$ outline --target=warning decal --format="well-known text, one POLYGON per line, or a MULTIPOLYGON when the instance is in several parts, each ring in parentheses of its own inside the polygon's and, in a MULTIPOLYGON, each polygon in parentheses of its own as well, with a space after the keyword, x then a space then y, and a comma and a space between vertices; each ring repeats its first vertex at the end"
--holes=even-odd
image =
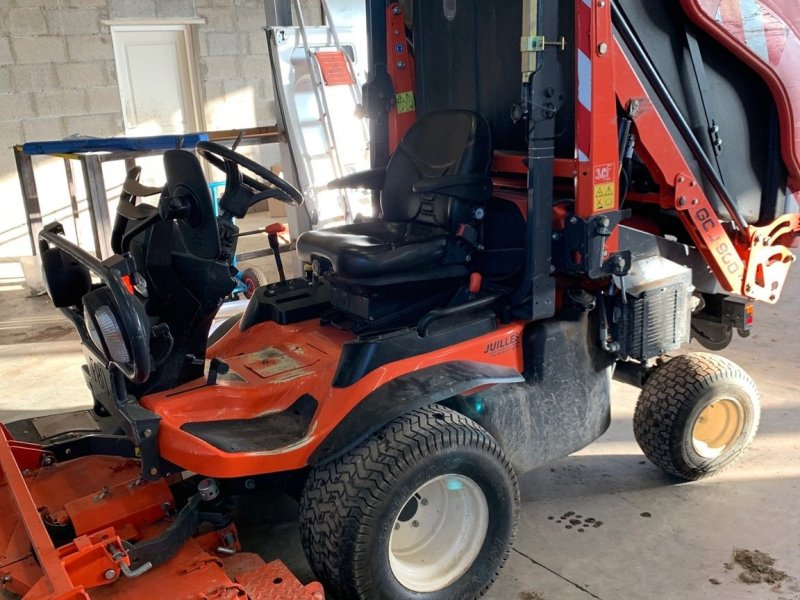
POLYGON ((594 198, 593 203, 595 211, 599 211, 613 209, 615 205, 616 195, 616 186, 614 180, 614 164, 607 164, 595 167, 594 172, 594 198))
POLYGON ((615 183, 605 183, 603 184, 598 184, 594 186, 594 210, 597 211, 613 209, 615 204, 615 183))
POLYGON ((407 92, 403 92, 396 94, 396 107, 398 113, 406 113, 415 111, 415 100, 413 91, 409 91, 407 92))

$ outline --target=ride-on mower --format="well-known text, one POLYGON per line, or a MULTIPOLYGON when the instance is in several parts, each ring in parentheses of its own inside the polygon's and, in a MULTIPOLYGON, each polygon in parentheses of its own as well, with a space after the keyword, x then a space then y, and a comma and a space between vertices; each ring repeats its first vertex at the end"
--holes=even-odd
POLYGON ((516 476, 590 444, 609 427, 611 375, 643 387, 633 422, 636 439, 652 462, 678 478, 695 481, 730 465, 751 442, 759 420, 758 391, 741 368, 714 354, 670 355, 693 336, 711 349, 723 348, 735 330, 746 337, 753 322, 753 301, 777 302, 800 229, 800 76, 797 71, 800 19, 794 0, 684 0, 680 2, 504 0, 415 1, 398 4, 370 1, 371 78, 364 91, 364 113, 370 118, 374 169, 334 181, 332 186, 373 189, 377 217, 299 235, 296 249, 306 275, 258 288, 243 313, 207 336, 214 314, 234 284, 230 268, 239 231, 233 221, 266 196, 299 206, 303 195, 263 166, 215 143, 200 142, 196 152, 228 174, 216 218, 198 156, 182 149, 164 154, 166 184, 157 208, 126 212, 118 254, 101 262, 66 240, 58 223, 40 233, 40 248, 49 295, 79 331, 94 410, 10 423, 0 436, 3 512, 0 516, 0 576, 7 590, 33 598, 238 598, 455 599, 480 597, 499 574, 514 538, 520 500, 516 476), (228 500, 274 481, 280 473, 300 480, 300 529, 305 552, 320 582, 302 586, 282 564, 241 552, 228 500))

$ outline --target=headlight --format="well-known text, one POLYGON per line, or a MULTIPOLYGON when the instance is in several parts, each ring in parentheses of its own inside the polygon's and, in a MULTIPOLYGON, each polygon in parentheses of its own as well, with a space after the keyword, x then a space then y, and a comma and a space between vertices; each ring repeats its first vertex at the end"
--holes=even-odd
POLYGON ((84 307, 84 319, 89 337, 98 349, 106 352, 111 360, 120 364, 131 362, 130 353, 125 342, 124 335, 112 310, 109 306, 101 304, 97 305, 84 307))
POLYGON ((122 331, 110 308, 106 306, 101 306, 93 313, 97 324, 100 329, 100 334, 103 339, 110 354, 110 358, 114 361, 121 364, 130 362, 130 355, 127 348, 122 331))

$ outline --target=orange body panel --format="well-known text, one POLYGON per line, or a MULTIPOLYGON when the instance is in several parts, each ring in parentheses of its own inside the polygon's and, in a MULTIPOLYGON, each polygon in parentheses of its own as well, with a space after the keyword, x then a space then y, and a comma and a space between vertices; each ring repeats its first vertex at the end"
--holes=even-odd
POLYGON ((427 367, 452 361, 476 361, 523 371, 521 340, 522 323, 503 324, 494 332, 433 352, 412 357, 379 367, 348 388, 332 387, 343 343, 352 339, 352 335, 332 327, 322 326, 315 320, 284 326, 271 322, 257 325, 242 333, 236 326, 209 350, 209 357, 223 358, 230 368, 229 376, 208 387, 203 379, 191 382, 175 390, 144 397, 141 404, 162 417, 159 433, 159 449, 161 456, 184 469, 214 477, 237 477, 299 469, 307 466, 309 457, 343 418, 370 393, 399 376, 427 367), (180 429, 184 423, 193 422, 251 418, 288 409, 302 394, 309 394, 317 400, 318 407, 305 438, 294 445, 270 451, 228 453, 180 429), (516 339, 503 353, 493 355, 488 349, 490 343, 516 339), (240 381, 230 381, 230 375, 235 374, 240 381))

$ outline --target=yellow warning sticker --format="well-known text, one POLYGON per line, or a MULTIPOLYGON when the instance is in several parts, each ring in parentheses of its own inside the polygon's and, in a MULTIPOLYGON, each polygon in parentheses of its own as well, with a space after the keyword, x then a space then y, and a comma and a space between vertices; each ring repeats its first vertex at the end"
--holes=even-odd
POLYGON ((403 92, 396 94, 396 107, 399 114, 415 111, 415 99, 413 90, 407 92, 403 92))
POLYGON ((603 183, 594 185, 594 210, 597 211, 613 209, 615 204, 615 183, 603 183))

